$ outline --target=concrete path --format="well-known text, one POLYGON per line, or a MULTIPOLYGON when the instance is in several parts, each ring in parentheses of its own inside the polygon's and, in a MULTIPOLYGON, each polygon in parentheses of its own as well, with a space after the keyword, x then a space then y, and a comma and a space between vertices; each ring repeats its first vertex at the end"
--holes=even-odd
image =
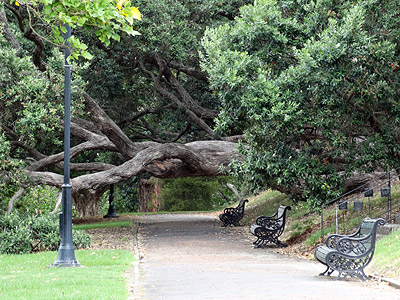
POLYGON ((190 214, 174 214, 172 215, 150 215, 142 216, 137 219, 138 231, 138 246, 140 254, 140 261, 135 277, 134 300, 154 300, 158 299, 169 300, 198 300, 275 299, 322 299, 326 300, 337 299, 381 299, 400 300, 400 291, 384 284, 372 281, 362 282, 357 279, 336 280, 335 278, 317 276, 325 269, 321 264, 311 261, 291 258, 275 253, 269 248, 253 249, 252 238, 245 228, 222 228, 220 222, 213 216, 190 214))

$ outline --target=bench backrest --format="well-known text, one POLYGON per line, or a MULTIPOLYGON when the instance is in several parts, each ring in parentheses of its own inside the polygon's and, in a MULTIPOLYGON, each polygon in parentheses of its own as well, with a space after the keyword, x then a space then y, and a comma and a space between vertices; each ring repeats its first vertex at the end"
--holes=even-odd
POLYGON ((283 223, 285 220, 286 206, 282 205, 280 205, 277 211, 277 220, 278 218, 277 223, 280 223, 278 224, 283 225, 283 223))
POLYGON ((278 208, 277 212, 270 218, 274 218, 271 220, 263 220, 262 222, 263 226, 270 227, 271 227, 272 222, 274 223, 273 227, 276 228, 284 228, 285 225, 286 213, 287 210, 291 210, 291 207, 289 206, 285 206, 281 204, 278 208))
POLYGON ((364 254, 370 253, 374 251, 376 239, 376 233, 378 225, 384 225, 384 219, 375 219, 365 218, 361 224, 357 233, 351 236, 340 238, 337 243, 337 246, 339 250, 349 255, 353 255, 358 256, 364 254))
POLYGON ((372 247, 374 247, 376 239, 376 233, 378 225, 384 225, 384 223, 383 219, 375 219, 365 218, 361 224, 359 230, 360 238, 367 237, 369 237, 366 239, 362 241, 363 245, 368 249, 372 247))
POLYGON ((239 203, 235 210, 237 211, 235 212, 241 213, 239 214, 244 213, 244 211, 245 203, 249 201, 246 199, 242 199, 239 203))

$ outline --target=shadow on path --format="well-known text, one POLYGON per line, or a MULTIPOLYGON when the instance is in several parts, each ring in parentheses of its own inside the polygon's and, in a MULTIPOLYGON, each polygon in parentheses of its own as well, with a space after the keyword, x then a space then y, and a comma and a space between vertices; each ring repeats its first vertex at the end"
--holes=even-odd
POLYGON ((136 221, 138 228, 138 248, 140 252, 140 261, 136 278, 134 300, 153 300, 157 299, 170 300, 198 300, 269 299, 327 299, 400 299, 399 291, 378 282, 362 282, 357 279, 337 280, 335 278, 319 277, 319 273, 324 270, 324 266, 315 262, 291 258, 275 253, 268 248, 254 249, 252 245, 253 240, 246 228, 233 227, 223 228, 215 216, 198 214, 170 214, 166 215, 148 215, 137 217, 136 221))

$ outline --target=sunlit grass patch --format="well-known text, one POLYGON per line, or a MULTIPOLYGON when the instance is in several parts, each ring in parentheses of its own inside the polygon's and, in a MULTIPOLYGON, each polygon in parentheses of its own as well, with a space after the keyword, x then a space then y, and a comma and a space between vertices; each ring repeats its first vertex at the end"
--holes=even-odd
POLYGON ((101 228, 105 228, 124 227, 131 227, 132 225, 132 221, 117 221, 115 222, 108 222, 92 223, 76 225, 73 226, 73 229, 84 230, 101 228))
POLYGON ((75 253, 77 260, 85 267, 77 268, 48 268, 57 258, 57 252, 46 252, 22 255, 0 255, 0 299, 27 299, 31 300, 40 299, 80 299, 84 300, 93 299, 127 299, 128 292, 123 273, 131 267, 134 259, 131 252, 124 250, 77 250, 75 253))
POLYGON ((400 230, 398 230, 376 242, 375 253, 373 259, 371 263, 370 270, 374 273, 379 274, 386 277, 396 277, 400 276, 400 230))

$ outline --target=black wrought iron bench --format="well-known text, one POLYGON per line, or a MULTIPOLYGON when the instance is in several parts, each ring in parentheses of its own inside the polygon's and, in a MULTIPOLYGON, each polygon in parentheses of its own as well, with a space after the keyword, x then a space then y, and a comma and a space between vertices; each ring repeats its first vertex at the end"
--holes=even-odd
POLYGON ((385 221, 382 219, 375 219, 365 218, 357 231, 351 235, 345 235, 333 234, 328 237, 325 242, 325 245, 319 246, 315 251, 315 257, 318 261, 327 266, 327 270, 318 275, 322 276, 326 274, 329 276, 335 271, 339 272, 338 278, 350 276, 360 278, 362 281, 368 279, 364 272, 364 268, 369 264, 372 259, 375 249, 376 233, 378 225, 384 225, 385 221))
POLYGON ((237 207, 233 208, 234 207, 225 208, 223 213, 219 215, 219 219, 223 222, 223 226, 225 227, 229 225, 240 226, 239 221, 243 218, 244 212, 245 203, 249 202, 246 198, 246 200, 242 199, 239 203, 237 207))
POLYGON ((250 231, 257 239, 253 244, 258 248, 263 246, 269 243, 273 243, 280 247, 286 247, 288 244, 283 243, 278 239, 282 234, 285 228, 286 218, 286 214, 287 210, 291 210, 291 207, 289 206, 280 205, 276 213, 269 217, 263 216, 259 216, 256 220, 256 224, 250 224, 250 231))

